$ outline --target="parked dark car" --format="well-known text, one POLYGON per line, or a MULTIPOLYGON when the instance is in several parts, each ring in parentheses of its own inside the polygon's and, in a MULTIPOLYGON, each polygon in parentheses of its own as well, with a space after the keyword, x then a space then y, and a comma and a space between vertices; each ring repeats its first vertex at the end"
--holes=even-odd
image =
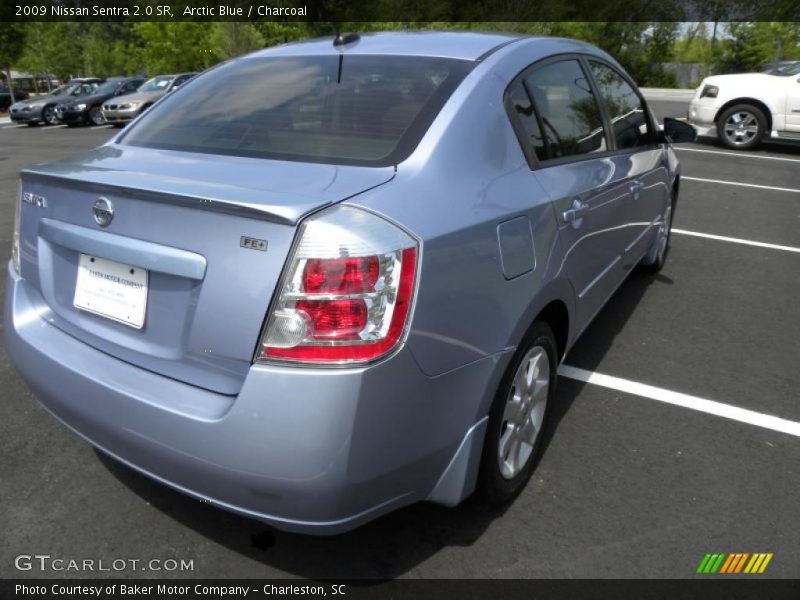
MULTIPOLYGON (((12 99, 11 92, 7 85, 0 85, 0 111, 6 111, 12 103, 12 99)), ((14 101, 27 99, 29 96, 28 92, 21 90, 14 89, 14 101)))
POLYGON ((68 83, 54 89, 48 95, 35 97, 15 103, 10 108, 10 119, 16 123, 26 123, 32 126, 41 123, 48 125, 57 124, 56 108, 59 104, 89 95, 94 92, 104 80, 97 78, 81 78, 72 80, 68 83))
POLYGON ((104 102, 113 97, 132 93, 145 82, 145 77, 114 77, 108 79, 90 95, 68 102, 60 104, 57 109, 58 119, 69 125, 76 125, 86 123, 97 125, 106 123, 101 110, 104 102))
POLYGON ((759 72, 768 74, 779 75, 791 75, 796 73, 799 66, 800 68, 800 61, 789 60, 787 61, 781 61, 768 63, 762 66, 759 70, 759 72))

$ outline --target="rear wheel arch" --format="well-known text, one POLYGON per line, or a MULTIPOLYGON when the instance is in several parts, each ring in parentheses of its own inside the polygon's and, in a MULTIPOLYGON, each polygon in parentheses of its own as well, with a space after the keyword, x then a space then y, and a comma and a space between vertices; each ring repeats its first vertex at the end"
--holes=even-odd
POLYGON ((534 322, 541 321, 547 323, 555 336, 559 362, 563 359, 566 352, 569 338, 569 312, 565 303, 561 299, 550 301, 534 318, 534 322))
POLYGON ((764 115, 767 121, 767 134, 772 130, 773 122, 772 115, 772 111, 768 105, 762 101, 754 98, 736 98, 725 103, 717 112, 714 118, 714 122, 717 123, 720 117, 730 108, 737 105, 750 105, 760 110, 764 115))

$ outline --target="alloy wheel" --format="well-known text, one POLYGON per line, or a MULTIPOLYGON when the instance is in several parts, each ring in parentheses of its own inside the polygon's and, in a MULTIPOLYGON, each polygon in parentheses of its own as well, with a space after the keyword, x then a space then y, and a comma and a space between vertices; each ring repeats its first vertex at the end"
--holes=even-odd
POLYGON ((42 116, 43 122, 47 125, 55 125, 57 121, 55 110, 53 106, 47 106, 43 109, 42 116))
POLYGON ((747 145, 759 134, 759 124, 756 115, 748 111, 740 110, 729 115, 724 125, 724 134, 727 140, 734 146, 742 146, 747 145))
POLYGON ((657 258, 657 263, 663 263, 666 253, 669 241, 671 228, 672 210, 672 204, 670 204, 666 209, 662 223, 660 228, 659 235, 657 258))
POLYGON ((504 479, 512 479, 524 469, 531 457, 536 440, 542 429, 550 382, 550 363, 546 349, 537 345, 530 349, 521 362, 515 374, 510 392, 507 399, 502 419, 501 430, 497 451, 497 459, 501 474, 504 479))
POLYGON ((95 126, 106 124, 106 121, 102 113, 101 107, 97 106, 92 107, 89 113, 89 118, 93 125, 97 125, 95 126))

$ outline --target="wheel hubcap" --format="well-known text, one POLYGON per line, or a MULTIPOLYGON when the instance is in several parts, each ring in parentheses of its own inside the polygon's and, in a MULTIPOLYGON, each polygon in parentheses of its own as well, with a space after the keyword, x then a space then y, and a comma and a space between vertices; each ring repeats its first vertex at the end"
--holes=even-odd
POLYGON ((547 353, 542 346, 534 346, 525 356, 521 362, 514 377, 512 387, 506 402, 501 428, 497 457, 501 475, 506 479, 511 479, 522 471, 530 459, 537 438, 541 430, 547 401, 550 379, 550 365, 547 353))
POLYGON ((90 117, 92 121, 95 125, 99 125, 104 123, 104 119, 100 108, 94 107, 91 112, 90 117))
POLYGON ((660 229, 659 236, 658 258, 656 259, 660 262, 664 260, 668 244, 671 225, 671 219, 672 207, 671 205, 666 208, 663 221, 660 229))
POLYGON ((728 141, 735 145, 744 145, 751 141, 758 133, 759 127, 758 122, 754 114, 746 111, 740 111, 731 115, 727 120, 724 127, 724 133, 728 141))

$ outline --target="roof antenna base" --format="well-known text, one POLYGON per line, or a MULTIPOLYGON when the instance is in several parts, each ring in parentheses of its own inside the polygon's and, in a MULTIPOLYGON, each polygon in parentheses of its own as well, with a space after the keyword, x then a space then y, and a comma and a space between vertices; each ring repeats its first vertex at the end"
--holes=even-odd
POLYGON ((340 34, 338 31, 333 41, 334 47, 342 46, 354 43, 360 40, 360 36, 355 33, 340 34))

